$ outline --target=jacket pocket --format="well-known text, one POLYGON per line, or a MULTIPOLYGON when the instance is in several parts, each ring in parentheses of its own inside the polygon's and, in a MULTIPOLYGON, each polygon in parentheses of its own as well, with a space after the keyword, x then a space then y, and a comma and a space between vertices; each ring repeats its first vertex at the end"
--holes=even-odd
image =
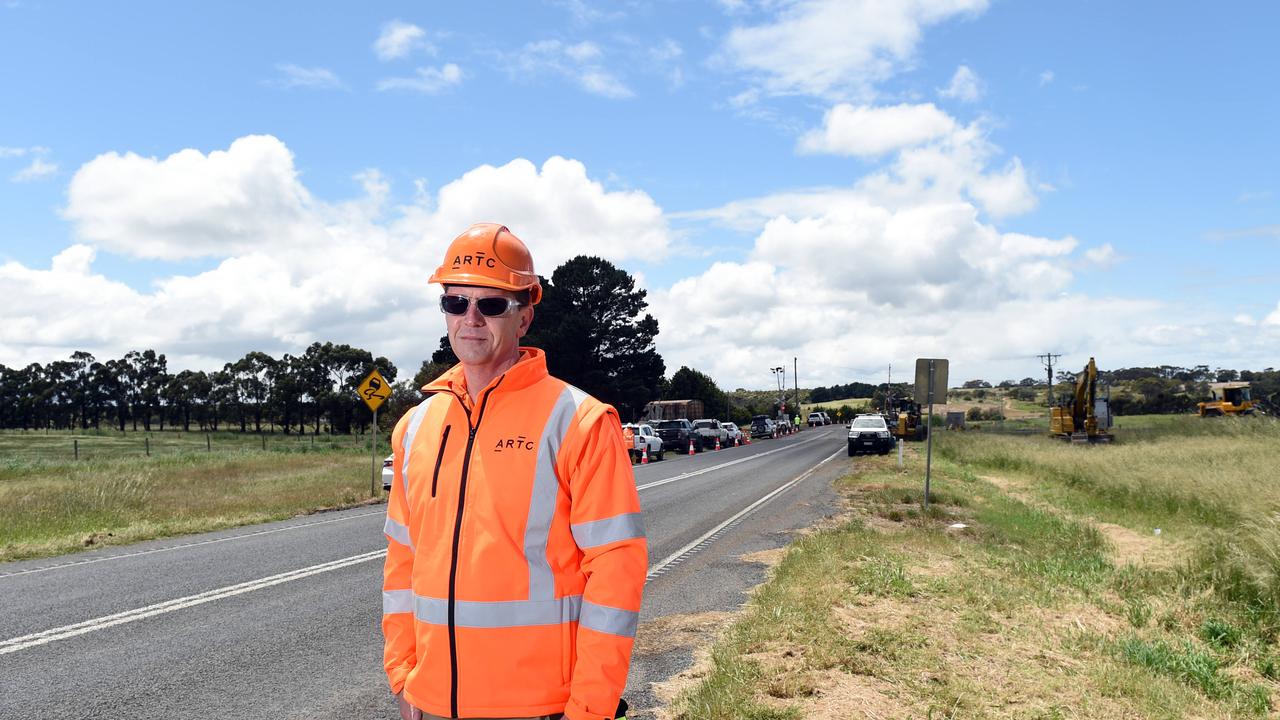
POLYGON ((434 468, 431 489, 431 497, 435 497, 437 493, 437 488, 438 478, 442 462, 451 428, 451 425, 446 425, 441 438, 439 450, 434 468))

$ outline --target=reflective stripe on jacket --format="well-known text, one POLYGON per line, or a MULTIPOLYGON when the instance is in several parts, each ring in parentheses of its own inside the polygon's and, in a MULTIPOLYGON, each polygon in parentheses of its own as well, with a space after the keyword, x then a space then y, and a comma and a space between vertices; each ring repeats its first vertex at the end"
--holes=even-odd
POLYGON ((521 347, 521 361, 480 392, 473 408, 458 365, 424 388, 431 395, 401 419, 393 432, 394 474, 385 527, 388 543, 383 592, 384 662, 391 688, 417 707, 437 715, 459 717, 520 717, 564 712, 569 720, 612 718, 626 681, 647 567, 647 550, 634 478, 615 409, 548 374, 542 351, 521 347))

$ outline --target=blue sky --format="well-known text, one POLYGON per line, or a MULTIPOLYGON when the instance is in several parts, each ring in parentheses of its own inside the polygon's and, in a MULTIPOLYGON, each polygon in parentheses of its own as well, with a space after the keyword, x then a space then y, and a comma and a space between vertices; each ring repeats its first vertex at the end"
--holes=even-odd
POLYGON ((1073 367, 1094 354, 1102 367, 1163 363, 1262 368, 1275 365, 1280 345, 1280 154, 1275 3, 1234 3, 1213 10, 1161 3, 812 0, 622 3, 229 3, 197 8, 157 2, 115 5, 8 0, 0 15, 0 292, 15 300, 0 312, 0 364, 48 362, 84 348, 106 358, 144 346, 168 353, 172 367, 218 367, 252 349, 295 353, 312 341, 352 342, 412 368, 433 349, 443 327, 424 282, 448 240, 472 221, 504 221, 533 248, 543 274, 579 251, 604 256, 640 277, 663 329, 657 341, 670 369, 686 364, 706 370, 728 387, 768 387, 768 367, 799 355, 806 385, 875 378, 889 362, 904 367, 919 355, 951 357, 954 375, 995 380, 1036 374, 1035 353, 1056 351, 1073 367))

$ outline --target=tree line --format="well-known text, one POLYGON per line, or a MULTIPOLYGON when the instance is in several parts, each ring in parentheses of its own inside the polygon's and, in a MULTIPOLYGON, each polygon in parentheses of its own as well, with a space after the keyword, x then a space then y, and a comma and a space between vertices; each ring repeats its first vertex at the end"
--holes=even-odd
POLYGON ((357 383, 375 367, 391 382, 396 376, 396 367, 384 357, 374 357, 370 351, 343 344, 315 342, 299 355, 284 354, 280 359, 256 350, 216 371, 188 370, 170 373, 166 356, 152 349, 129 351, 122 358, 99 360, 90 352, 76 351, 69 359, 17 368, 0 367, 0 427, 27 429, 101 429, 103 425, 120 431, 176 428, 214 431, 226 429, 304 433, 308 426, 318 435, 323 425, 329 432, 347 433, 368 428, 368 417, 355 393, 357 383))
MULTIPOLYGON (((255 350, 215 371, 189 370, 170 372, 166 355, 151 349, 130 351, 120 358, 100 360, 88 351, 76 351, 69 359, 11 369, 0 364, 0 427, 28 429, 151 429, 216 430, 349 433, 366 431, 372 418, 355 391, 362 379, 376 367, 392 387, 392 395, 379 414, 385 429, 422 398, 419 389, 456 362, 445 335, 431 358, 423 362, 415 376, 396 382, 399 373, 392 361, 351 345, 314 342, 300 354, 277 357, 255 350)), ((544 293, 530 333, 521 343, 546 350, 550 372, 618 408, 624 420, 638 417, 646 403, 661 396, 666 366, 654 346, 659 324, 647 311, 646 293, 629 274, 599 257, 577 256, 556 269, 550 278, 542 278, 544 293)))

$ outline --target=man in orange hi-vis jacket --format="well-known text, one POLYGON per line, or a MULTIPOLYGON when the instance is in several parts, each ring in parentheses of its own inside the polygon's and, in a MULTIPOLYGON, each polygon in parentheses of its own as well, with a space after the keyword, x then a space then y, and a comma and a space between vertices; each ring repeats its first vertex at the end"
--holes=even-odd
POLYGON ((615 408, 548 374, 543 351, 517 345, 530 327, 542 290, 527 247, 504 226, 478 223, 454 240, 429 282, 443 284, 442 306, 452 349, 461 362, 423 388, 426 399, 400 419, 393 433, 394 473, 385 526, 388 543, 383 589, 384 665, 403 718, 521 718, 618 719, 647 571, 647 548, 633 474, 615 408))

